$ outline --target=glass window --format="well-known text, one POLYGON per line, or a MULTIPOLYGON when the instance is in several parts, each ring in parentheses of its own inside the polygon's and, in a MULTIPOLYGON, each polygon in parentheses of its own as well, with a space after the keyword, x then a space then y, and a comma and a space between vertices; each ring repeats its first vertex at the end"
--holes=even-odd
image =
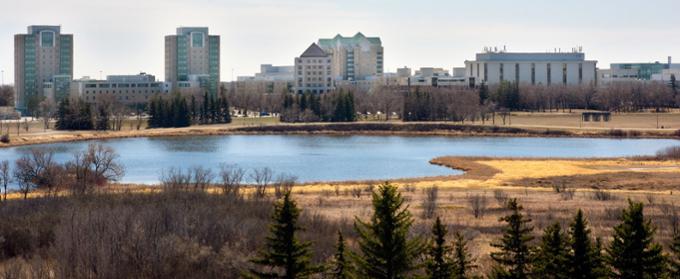
POLYGON ((52 31, 44 31, 40 32, 40 41, 41 47, 54 47, 54 41, 55 33, 52 31))
POLYGON ((191 46, 196 48, 196 47, 200 48, 204 47, 204 34, 200 32, 194 32, 192 33, 191 34, 191 46))

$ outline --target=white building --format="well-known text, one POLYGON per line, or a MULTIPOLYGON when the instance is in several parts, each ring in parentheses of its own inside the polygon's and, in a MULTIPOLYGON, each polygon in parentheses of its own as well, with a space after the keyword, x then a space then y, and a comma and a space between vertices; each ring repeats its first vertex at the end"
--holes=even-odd
POLYGON ((516 53, 486 50, 486 52, 476 54, 476 59, 472 61, 465 61, 466 75, 469 84, 474 86, 484 83, 491 85, 506 81, 537 85, 576 85, 596 83, 597 79, 596 69, 597 61, 591 60, 585 60, 585 53, 575 50, 574 52, 516 53))
POLYGON ((102 100, 114 100, 126 105, 141 104, 146 104, 150 98, 156 94, 167 94, 171 92, 171 83, 156 81, 155 76, 144 73, 136 75, 115 75, 107 76, 105 80, 97 80, 86 77, 73 81, 73 85, 71 88, 71 96, 78 97, 89 103, 96 103, 102 100))
POLYGON ((237 77, 237 81, 294 81, 294 66, 274 66, 270 64, 262 64, 260 67, 260 72, 255 74, 254 76, 241 76, 237 77))
POLYGON ((314 43, 302 53, 300 57, 295 58, 295 85, 294 90, 299 94, 308 92, 313 93, 325 93, 333 90, 335 87, 334 81, 332 77, 332 64, 331 55, 322 49, 315 43, 314 43))

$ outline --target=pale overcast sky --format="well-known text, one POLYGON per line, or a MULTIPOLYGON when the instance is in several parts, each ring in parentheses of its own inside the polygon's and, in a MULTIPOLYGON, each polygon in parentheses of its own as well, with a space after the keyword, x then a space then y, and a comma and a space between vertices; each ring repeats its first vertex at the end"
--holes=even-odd
POLYGON ((61 25, 63 33, 74 34, 74 73, 76 78, 86 75, 99 78, 99 74, 133 74, 143 70, 164 79, 164 36, 175 32, 177 26, 208 26, 212 34, 221 35, 221 79, 227 81, 238 75, 251 75, 259 70, 259 64, 289 65, 311 42, 340 33, 349 37, 359 31, 366 35, 381 37, 385 51, 385 70, 391 72, 402 66, 416 67, 431 66, 450 68, 463 65, 464 60, 470 59, 485 46, 507 46, 509 51, 543 51, 556 48, 568 49, 583 45, 587 59, 599 60, 599 68, 608 68, 610 62, 631 62, 666 61, 668 55, 680 62, 680 0, 561 0, 486 0, 482 1, 444 0, 421 1, 379 0, 310 1, 298 0, 106 0, 0 0, 0 69, 4 70, 5 83, 13 83, 13 34, 26 32, 27 25, 61 25))

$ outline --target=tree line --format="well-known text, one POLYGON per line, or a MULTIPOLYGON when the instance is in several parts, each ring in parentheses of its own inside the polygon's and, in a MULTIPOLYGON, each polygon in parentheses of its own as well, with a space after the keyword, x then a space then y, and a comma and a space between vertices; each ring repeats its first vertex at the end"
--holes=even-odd
POLYGON ((14 162, 14 166, 10 170, 10 162, 6 160, 0 162, 0 184, 4 189, 4 199, 7 199, 7 188, 10 183, 15 183, 25 200, 31 192, 37 189, 42 190, 49 196, 56 195, 62 190, 67 190, 74 194, 88 193, 98 187, 107 185, 111 181, 116 181, 122 177, 125 171, 123 166, 118 160, 119 156, 112 148, 92 142, 86 149, 72 154, 72 159, 64 163, 59 163, 55 158, 55 153, 54 149, 38 148, 33 148, 14 162))
POLYGON ((217 97, 210 95, 206 92, 199 102, 193 94, 188 104, 186 98, 177 93, 168 98, 164 98, 160 95, 156 95, 150 99, 148 106, 149 120, 148 119, 149 128, 174 127, 186 127, 196 123, 204 124, 227 123, 231 123, 231 113, 228 99, 223 94, 217 97))
MULTIPOLYGON (((448 231, 439 218, 433 224, 430 237, 424 238, 411 234, 410 229, 414 220, 397 188, 385 182, 373 194, 373 213, 369 220, 355 219, 354 228, 358 235, 356 243, 357 251, 350 251, 342 234, 338 232, 336 251, 331 261, 324 264, 311 263, 311 243, 300 240, 298 235, 303 229, 297 222, 301 212, 289 191, 275 204, 269 234, 265 240, 264 247, 257 256, 251 260, 252 267, 244 272, 244 276, 250 278, 309 278, 315 276, 327 278, 482 278, 475 271, 476 265, 468 250, 467 240, 459 233, 454 234, 453 240, 448 240, 448 231)), ((669 254, 664 254, 662 247, 654 241, 655 229, 648 218, 644 217, 643 204, 630 201, 628 207, 622 211, 619 224, 615 226, 610 243, 606 245, 600 239, 591 237, 588 223, 582 211, 578 210, 566 230, 557 221, 546 228, 537 244, 533 246, 534 240, 532 222, 516 199, 510 199, 507 203, 508 214, 498 219, 503 225, 501 237, 491 244, 494 250, 490 255, 495 264, 488 278, 674 278, 680 278, 680 231, 676 230, 669 254)))
POLYGON ((284 94, 282 102, 282 110, 280 120, 284 122, 351 122, 356 120, 356 112, 354 102, 354 94, 350 91, 341 90, 332 93, 316 94, 307 93, 305 94, 284 94))

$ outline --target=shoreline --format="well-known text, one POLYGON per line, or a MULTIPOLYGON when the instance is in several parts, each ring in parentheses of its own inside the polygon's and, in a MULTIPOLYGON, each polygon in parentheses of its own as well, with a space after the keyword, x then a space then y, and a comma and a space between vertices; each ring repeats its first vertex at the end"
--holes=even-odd
POLYGON ((511 137, 582 138, 642 139, 680 139, 680 135, 676 130, 660 131, 656 130, 606 129, 595 130, 591 129, 576 130, 566 129, 534 128, 524 128, 508 126, 499 126, 459 124, 436 122, 396 122, 386 123, 364 122, 352 123, 305 123, 275 124, 254 126, 250 125, 205 125, 180 128, 166 128, 122 131, 54 131, 16 136, 10 138, 10 143, 0 143, 0 148, 42 144, 82 141, 150 137, 214 136, 237 135, 318 135, 341 136, 363 135, 370 136, 435 136, 458 137, 511 137))
MULTIPOLYGON (((363 189, 387 181, 401 187, 409 187, 413 189, 423 189, 435 185, 445 189, 521 189, 535 191, 553 191, 553 186, 560 185, 583 192, 603 191, 612 192, 645 193, 663 193, 676 190, 675 182, 680 178, 680 160, 653 160, 630 157, 596 158, 537 158, 503 157, 444 156, 430 159, 431 164, 465 172, 458 175, 450 175, 393 179, 342 181, 324 181, 294 184, 294 192, 303 193, 320 193, 338 191, 347 191, 359 188, 363 189), (643 180, 651 183, 648 187, 640 187, 643 180), (609 180, 601 180, 609 176, 609 180)), ((112 183, 97 190, 106 193, 157 193, 164 190, 159 183, 151 184, 127 183, 112 183)), ((220 194, 221 189, 216 182, 204 190, 210 193, 220 194)), ((30 198, 45 196, 45 191, 35 190, 28 194, 30 198)), ((242 188, 245 194, 253 191, 254 184, 243 184, 242 188)), ((23 198, 19 192, 14 191, 8 194, 11 199, 23 198)), ((58 195, 68 195, 68 190, 60 190, 58 195)))

